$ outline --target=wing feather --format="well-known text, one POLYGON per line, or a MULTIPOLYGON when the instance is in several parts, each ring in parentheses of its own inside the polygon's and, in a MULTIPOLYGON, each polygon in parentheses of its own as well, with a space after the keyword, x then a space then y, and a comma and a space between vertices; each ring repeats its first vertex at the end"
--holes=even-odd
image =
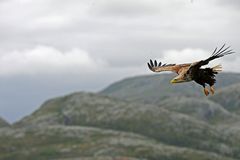
POLYGON ((202 66, 206 65, 211 61, 218 58, 223 57, 223 56, 235 53, 236 52, 232 52, 234 51, 230 49, 230 46, 229 46, 225 48, 224 49, 225 45, 225 44, 219 49, 216 47, 211 56, 205 60, 202 60, 198 62, 196 62, 191 65, 191 67, 200 68, 202 66))
POLYGON ((150 70, 154 72, 157 72, 170 71, 177 73, 179 73, 180 70, 184 67, 190 66, 192 64, 182 64, 178 65, 174 64, 163 64, 162 66, 162 62, 159 62, 159 63, 155 60, 154 59, 154 63, 151 59, 149 63, 147 63, 147 64, 150 70))

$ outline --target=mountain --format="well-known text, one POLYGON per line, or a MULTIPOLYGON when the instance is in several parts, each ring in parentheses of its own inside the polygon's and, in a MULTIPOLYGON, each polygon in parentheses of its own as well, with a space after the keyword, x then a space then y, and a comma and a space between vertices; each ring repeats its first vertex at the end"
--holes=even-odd
POLYGON ((5 120, 0 117, 0 128, 3 127, 8 127, 9 125, 5 120))
MULTIPOLYGON (((157 74, 159 75, 147 76, 142 76, 125 79, 121 81, 114 83, 105 89, 100 92, 101 94, 106 95, 117 98, 141 103, 145 103, 158 104, 160 101, 177 96, 194 97, 204 97, 203 90, 202 92, 202 87, 194 82, 190 82, 181 84, 176 84, 172 85, 169 81, 176 75, 170 74, 157 74)), ((217 76, 217 82, 216 87, 217 93, 220 88, 235 84, 240 82, 240 74, 228 73, 222 73, 217 76)))
POLYGON ((50 100, 43 104, 37 111, 14 125, 20 128, 44 127, 51 125, 80 126, 88 126, 104 129, 108 129, 133 133, 142 135, 150 138, 162 143, 179 147, 184 147, 202 151, 214 152, 223 155, 232 156, 233 152, 239 158, 240 149, 237 148, 238 143, 233 140, 235 139, 229 138, 229 134, 225 135, 221 134, 216 128, 204 122, 187 115, 167 110, 161 107, 149 104, 142 104, 129 102, 96 94, 80 92, 50 100), (223 145, 227 150, 222 149, 223 145))

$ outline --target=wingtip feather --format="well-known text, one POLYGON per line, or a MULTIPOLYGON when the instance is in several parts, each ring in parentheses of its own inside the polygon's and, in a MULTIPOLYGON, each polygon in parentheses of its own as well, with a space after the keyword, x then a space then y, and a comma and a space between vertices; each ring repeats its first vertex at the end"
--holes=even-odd
POLYGON ((154 62, 156 68, 158 65, 158 64, 156 60, 154 62))

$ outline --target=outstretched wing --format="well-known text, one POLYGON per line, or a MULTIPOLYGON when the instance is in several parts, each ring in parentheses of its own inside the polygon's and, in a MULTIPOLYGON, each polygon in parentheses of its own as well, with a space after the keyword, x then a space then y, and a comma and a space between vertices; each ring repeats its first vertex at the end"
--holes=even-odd
POLYGON ((209 59, 198 61, 200 62, 196 62, 191 65, 191 68, 200 68, 202 66, 206 65, 211 61, 218 58, 223 57, 223 56, 235 53, 236 52, 233 52, 230 48, 230 46, 226 47, 225 48, 225 44, 219 49, 216 47, 211 56, 212 57, 207 58, 209 59))
POLYGON ((187 67, 188 67, 192 64, 188 63, 190 64, 182 64, 178 65, 174 64, 163 64, 160 62, 158 63, 155 59, 154 61, 150 60, 150 62, 148 64, 149 69, 154 72, 170 71, 174 72, 179 74, 179 72, 182 68, 187 67))

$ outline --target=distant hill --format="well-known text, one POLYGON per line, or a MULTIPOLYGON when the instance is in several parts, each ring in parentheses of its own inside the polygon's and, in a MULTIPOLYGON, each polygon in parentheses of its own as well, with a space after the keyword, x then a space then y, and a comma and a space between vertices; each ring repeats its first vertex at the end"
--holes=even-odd
POLYGON ((3 127, 8 127, 9 125, 5 120, 0 117, 0 128, 3 127))
MULTIPOLYGON (((176 84, 172 85, 169 81, 176 75, 170 74, 159 74, 155 75, 147 76, 142 76, 125 79, 121 81, 114 83, 99 93, 107 95, 121 99, 126 100, 142 103, 146 103, 157 104, 161 101, 170 98, 178 96, 193 97, 204 97, 202 87, 194 82, 190 82, 181 84, 176 84)), ((216 89, 217 91, 222 88, 233 84, 240 83, 240 74, 228 73, 222 73, 217 76, 217 80, 216 89)))
POLYGON ((152 104, 159 106, 171 111, 182 113, 195 118, 202 121, 213 124, 222 124, 230 122, 239 121, 240 107, 240 74, 228 73, 222 73, 217 76, 216 92, 214 96, 205 97, 202 91, 202 87, 197 84, 193 82, 173 85, 169 83, 169 80, 175 75, 171 74, 161 74, 150 76, 141 76, 130 78, 128 78, 112 84, 104 90, 100 92, 100 94, 128 101, 137 103, 152 104))

